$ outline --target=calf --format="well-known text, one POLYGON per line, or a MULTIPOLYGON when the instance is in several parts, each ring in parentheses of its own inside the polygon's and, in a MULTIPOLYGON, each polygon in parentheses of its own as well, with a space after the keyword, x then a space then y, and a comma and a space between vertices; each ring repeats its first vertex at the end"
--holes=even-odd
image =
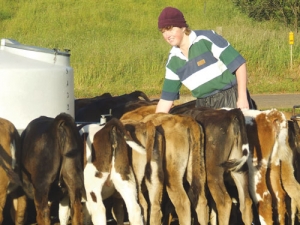
POLYGON ((248 162, 250 178, 250 189, 256 206, 258 211, 260 223, 263 224, 284 224, 289 223, 291 218, 287 217, 287 209, 290 206, 286 204, 286 194, 290 197, 293 204, 299 211, 300 207, 300 187, 294 176, 293 157, 293 153, 288 141, 288 123, 283 113, 275 109, 262 111, 254 110, 242 110, 246 120, 247 133, 249 141, 250 150, 252 155, 248 162))
POLYGON ((20 170, 19 164, 20 162, 20 137, 18 132, 13 124, 9 121, 3 118, 0 118, 0 167, 1 165, 0 174, 0 225, 3 221, 3 211, 6 201, 8 194, 12 195, 13 199, 17 202, 16 211, 15 215, 13 219, 16 225, 20 225, 25 224, 25 219, 26 199, 24 195, 17 195, 19 191, 18 187, 21 183, 18 175, 20 170))
POLYGON ((120 120, 122 121, 129 120, 140 121, 146 116, 150 114, 151 114, 155 113, 156 107, 156 105, 144 105, 132 110, 125 113, 121 116, 120 120))
MULTIPOLYGON (((88 222, 90 214, 93 224, 106 224, 106 217, 104 205, 102 201, 107 198, 113 195, 117 190, 125 201, 129 217, 129 220, 132 225, 138 225, 143 224, 141 209, 137 201, 137 197, 136 182, 129 159, 127 145, 129 145, 140 154, 145 154, 145 150, 144 147, 134 142, 131 137, 127 135, 123 125, 118 119, 113 118, 103 126, 96 124, 85 125, 80 129, 80 133, 84 139, 85 146, 84 159, 84 182, 87 195, 86 210, 86 222, 88 222)), ((119 220, 117 224, 123 224, 119 220)))
POLYGON ((75 99, 75 113, 77 112, 81 109, 90 104, 94 102, 102 99, 114 97, 109 93, 105 93, 103 94, 102 95, 89 98, 83 98, 75 99))
MULTIPOLYGON (((138 101, 151 102, 149 98, 148 98, 146 94, 140 91, 135 91, 131 93, 118 96, 109 97, 105 98, 101 98, 93 101, 89 104, 75 112, 75 120, 79 122, 99 122, 101 115, 106 114, 110 114, 111 112, 111 117, 120 118, 122 114, 126 111, 127 104, 133 102, 138 101)), ((107 118, 110 119, 110 117, 107 118)))
MULTIPOLYGON (((83 175, 81 163, 81 156, 83 147, 83 143, 73 119, 70 115, 61 112, 57 117, 53 118, 42 116, 30 122, 22 134, 22 150, 21 154, 23 187, 28 197, 34 199, 35 206, 37 214, 36 219, 38 224, 51 225, 48 201, 54 201, 59 200, 67 194, 70 198, 72 224, 82 224, 81 211, 81 199, 85 195, 83 181, 83 175)), ((60 218, 60 224, 67 224, 69 218, 67 215, 64 219, 60 218)))
MULTIPOLYGON (((139 119, 138 110, 127 113, 121 121, 125 124, 126 129, 142 143, 147 147, 147 152, 148 158, 141 159, 133 155, 132 161, 135 169, 135 174, 140 185, 145 178, 149 193, 149 197, 151 205, 150 214, 150 224, 160 224, 162 215, 160 211, 160 206, 162 194, 162 185, 164 185, 170 199, 175 207, 179 220, 180 224, 191 224, 191 207, 190 200, 197 214, 200 224, 208 224, 207 202, 205 191, 206 179, 204 157, 204 140, 202 128, 195 120, 188 116, 165 114, 164 113, 150 114, 146 116, 138 122, 124 119, 125 118, 139 119), (188 181, 189 184, 188 197, 183 185, 183 181, 188 181), (157 132, 152 132, 154 127, 157 132), (146 125, 144 129, 142 124, 146 125)), ((147 111, 145 107, 141 107, 141 115, 149 114, 147 113, 153 110, 147 111)), ((144 212, 148 211, 144 207, 144 212)))
POLYGON ((162 215, 161 210, 161 199, 163 191, 163 183, 164 175, 162 167, 163 161, 163 135, 156 131, 156 129, 152 122, 150 121, 146 123, 138 121, 130 120, 122 120, 122 122, 125 126, 125 128, 135 140, 145 146, 147 154, 147 158, 145 155, 141 155, 133 151, 131 156, 132 166, 135 176, 137 183, 138 196, 139 202, 141 206, 145 224, 160 224, 162 215), (148 202, 144 195, 148 189, 148 202), (149 201, 150 207, 147 206, 149 201))
MULTIPOLYGON (((292 117, 292 119, 288 121, 288 139, 289 145, 291 148, 293 152, 293 164, 295 177, 298 183, 300 182, 300 134, 300 130, 298 122, 292 117)), ((297 215, 297 207, 294 201, 292 199, 291 206, 291 224, 299 224, 299 212, 297 215), (296 220, 296 216, 298 216, 298 220, 296 220)))
MULTIPOLYGON (((218 224, 229 224, 230 214, 232 203, 231 195, 229 195, 225 185, 224 176, 229 173, 234 182, 237 187, 241 213, 244 224, 251 224, 253 220, 252 207, 252 201, 248 189, 248 177, 246 165, 247 160, 250 154, 244 118, 240 109, 233 109, 229 110, 223 109, 212 109, 203 107, 199 108, 193 108, 183 111, 181 107, 177 107, 180 113, 192 116, 197 121, 201 124, 204 130, 205 138, 205 160, 207 181, 208 187, 216 206, 217 212, 218 224)), ((177 113, 175 108, 173 108, 172 112, 177 113)))
MULTIPOLYGON (((230 212, 232 201, 228 193, 224 181, 223 176, 229 172, 234 180, 239 192, 240 210, 242 213, 242 218, 245 224, 251 224, 253 217, 251 206, 252 206, 252 201, 249 195, 248 188, 248 175, 245 166, 247 159, 250 155, 246 131, 245 122, 242 112, 238 109, 226 110, 217 110, 206 108, 195 108, 194 101, 173 107, 170 112, 174 114, 180 114, 184 113, 189 115, 196 119, 203 127, 205 135, 205 141, 206 167, 208 186, 216 203, 217 211, 222 213, 218 213, 218 218, 219 224, 229 224, 230 212)), ((155 112, 155 107, 151 106, 141 107, 139 109, 126 113, 121 117, 121 121, 128 119, 143 120, 144 117, 155 112)))

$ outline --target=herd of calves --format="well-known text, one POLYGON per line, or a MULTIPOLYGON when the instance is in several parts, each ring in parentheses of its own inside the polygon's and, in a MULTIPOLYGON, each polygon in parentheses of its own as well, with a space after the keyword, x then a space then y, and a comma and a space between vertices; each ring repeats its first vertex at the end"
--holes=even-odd
POLYGON ((86 224, 103 225, 108 224, 109 217, 114 218, 115 224, 122 225, 127 221, 132 225, 160 224, 201 225, 207 224, 216 225, 243 224, 248 225, 299 224, 300 218, 300 131, 297 119, 286 118, 284 114, 276 109, 264 110, 255 110, 195 108, 195 100, 174 106, 169 113, 155 113, 157 101, 149 99, 143 92, 137 91, 116 97, 106 93, 96 98, 75 99, 75 118, 63 112, 54 118, 42 116, 31 121, 21 135, 10 121, 0 117, 0 225, 9 220, 16 225, 28 224, 28 218, 35 214, 35 223, 42 225, 51 225, 56 215, 60 225, 74 224, 86 224), (29 201, 33 202, 34 208, 29 211, 29 201), (55 203, 59 206, 53 212, 52 207, 55 203))

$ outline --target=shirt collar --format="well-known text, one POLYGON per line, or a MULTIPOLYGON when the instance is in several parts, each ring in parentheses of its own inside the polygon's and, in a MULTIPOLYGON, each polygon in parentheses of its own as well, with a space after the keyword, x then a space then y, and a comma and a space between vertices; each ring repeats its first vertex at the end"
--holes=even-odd
MULTIPOLYGON (((182 56, 182 54, 180 48, 179 48, 175 46, 173 46, 170 52, 170 54, 173 54, 177 56, 182 56)), ((189 41, 190 45, 189 47, 192 45, 197 37, 196 33, 193 31, 192 30, 189 36, 189 41)))
POLYGON ((192 30, 189 36, 190 46, 193 44, 197 37, 196 33, 193 31, 192 30))

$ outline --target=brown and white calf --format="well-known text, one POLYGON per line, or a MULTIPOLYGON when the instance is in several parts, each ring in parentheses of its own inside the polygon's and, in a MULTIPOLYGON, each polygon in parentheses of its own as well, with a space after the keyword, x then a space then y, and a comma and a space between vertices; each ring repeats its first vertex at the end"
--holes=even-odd
POLYGON ((12 199, 16 204, 16 209, 15 215, 13 219, 16 225, 21 225, 25 224, 26 197, 22 194, 17 197, 18 186, 21 184, 19 178, 20 164, 20 137, 18 132, 13 124, 9 121, 3 118, 0 118, 0 223, 1 225, 4 219, 3 211, 7 198, 8 194, 12 195, 12 199))
MULTIPOLYGON (((104 125, 92 124, 83 126, 79 131, 84 140, 84 183, 87 196, 85 216, 85 222, 88 223, 91 217, 93 224, 106 224, 106 211, 103 200, 111 196, 117 191, 123 199, 127 208, 130 224, 135 225, 139 225, 144 224, 140 207, 137 198, 137 191, 136 183, 129 158, 128 145, 141 154, 145 154, 145 148, 132 140, 130 136, 127 135, 123 125, 118 119, 113 118, 104 125)), ((116 222, 120 225, 120 220, 116 222)))
MULTIPOLYGON (((163 187, 165 187, 169 197, 175 208, 180 224, 187 225, 191 225, 191 205, 195 210, 200 224, 208 224, 208 219, 207 202, 205 190, 206 180, 204 153, 204 138, 202 128, 192 117, 183 115, 175 115, 160 113, 150 114, 152 107, 147 112, 147 107, 142 107, 138 110, 127 113, 120 119, 125 125, 126 129, 144 145, 146 146, 148 157, 143 159, 133 156, 132 157, 133 168, 141 191, 141 184, 143 179, 145 179, 149 195, 150 203, 150 207, 149 224, 161 224, 162 220, 161 205, 160 207, 163 187), (184 182, 188 182, 190 186, 187 194, 184 188, 184 182), (149 114, 140 120, 141 115, 149 114), (138 121, 131 121, 135 119, 138 121)), ((143 203, 144 214, 147 210, 147 206, 143 203)), ((144 202, 140 197, 140 203, 144 202)), ((142 196, 140 192, 138 196, 142 196)))
POLYGON ((286 200, 287 194, 291 199, 292 203, 294 204, 295 208, 300 209, 300 185, 296 180, 294 175, 293 158, 293 153, 289 143, 289 135, 288 122, 283 113, 275 109, 262 111, 254 110, 242 110, 245 117, 250 150, 252 155, 248 161, 250 180, 250 189, 258 212, 260 224, 285 224, 290 223, 291 218, 287 217, 289 205, 287 205, 286 200))
MULTIPOLYGON (((22 149, 21 153, 22 179, 22 187, 29 198, 33 199, 37 213, 36 220, 38 224, 51 225, 50 208, 47 202, 59 201, 63 198, 65 205, 66 199, 70 199, 71 213, 71 219, 72 223, 77 225, 82 224, 81 207, 81 200, 85 195, 83 180, 83 173, 81 163, 81 156, 83 149, 83 143, 78 131, 74 119, 68 114, 62 113, 53 118, 42 116, 31 121, 22 133, 22 149)), ((60 216, 60 224, 66 225, 69 221, 69 216, 68 211, 64 211, 60 216)), ((62 208, 66 209, 70 206, 68 200, 67 205, 62 208)))

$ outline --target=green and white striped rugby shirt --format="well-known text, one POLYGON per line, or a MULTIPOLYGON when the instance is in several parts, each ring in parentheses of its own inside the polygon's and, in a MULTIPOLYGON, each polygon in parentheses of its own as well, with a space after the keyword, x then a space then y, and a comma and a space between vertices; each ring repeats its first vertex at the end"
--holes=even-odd
POLYGON ((193 96, 197 98, 201 98, 209 96, 221 90, 225 90, 231 87, 237 83, 235 73, 236 69, 240 67, 246 60, 231 46, 229 42, 222 37, 211 30, 199 30, 197 31, 192 31, 189 37, 191 45, 189 49, 189 57, 188 59, 183 55, 178 47, 173 47, 170 52, 166 67, 166 73, 162 92, 161 99, 172 101, 178 99, 180 88, 182 84, 186 86, 191 91, 193 96))

